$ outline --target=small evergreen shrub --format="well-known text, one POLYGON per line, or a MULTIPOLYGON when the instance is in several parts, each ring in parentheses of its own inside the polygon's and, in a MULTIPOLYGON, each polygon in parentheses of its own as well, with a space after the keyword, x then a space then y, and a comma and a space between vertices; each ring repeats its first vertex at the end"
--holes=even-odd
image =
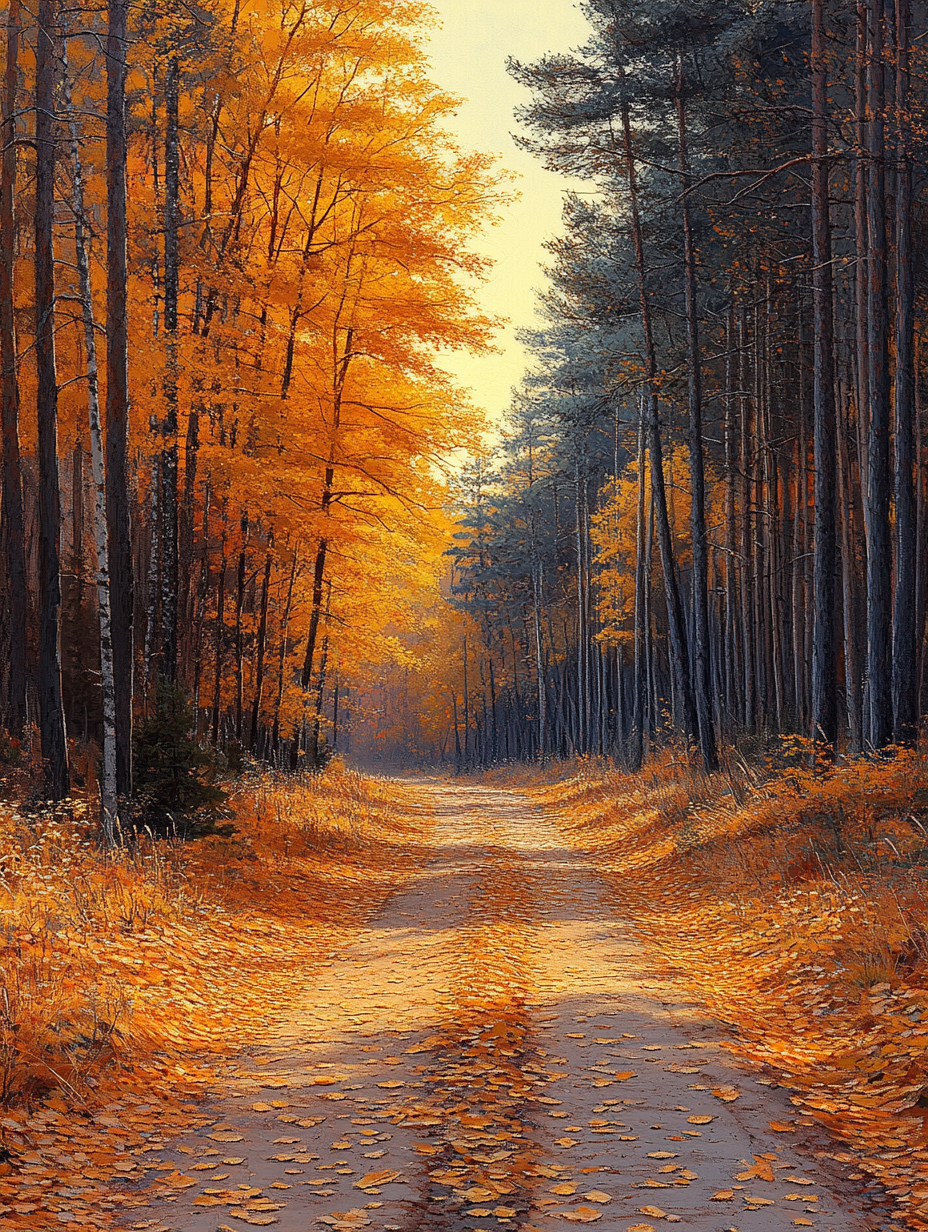
POLYGON ((194 716, 192 708, 180 687, 161 683, 158 687, 155 714, 137 729, 134 742, 134 783, 136 802, 133 818, 135 828, 147 828, 157 835, 190 839, 214 835, 229 836, 235 832, 234 826, 224 821, 227 795, 216 783, 216 759, 212 750, 201 746, 193 736, 194 716))

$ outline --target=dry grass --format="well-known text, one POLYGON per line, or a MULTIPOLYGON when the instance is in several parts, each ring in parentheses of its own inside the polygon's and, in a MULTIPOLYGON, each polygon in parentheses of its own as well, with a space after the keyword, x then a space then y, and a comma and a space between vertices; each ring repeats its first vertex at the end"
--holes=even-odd
POLYGON ((757 771, 730 755, 724 771, 708 779, 668 753, 632 777, 592 763, 567 778, 557 771, 532 794, 558 816, 573 842, 602 851, 602 868, 618 910, 632 920, 658 960, 732 1028, 735 1050, 766 1073, 769 1081, 788 1086, 801 1120, 816 1119, 850 1147, 864 1177, 869 1174, 896 1199, 901 1214, 913 1227, 928 1227, 928 766, 923 754, 905 752, 890 761, 859 761, 811 772, 800 755, 786 758, 796 764, 757 771))
MULTIPOLYGON (((0 1146, 14 1153, 11 1163, 0 1163, 0 1228, 38 1228, 36 1208, 23 1199, 21 1162, 41 1131, 58 1133, 61 1151, 88 1132, 106 1142, 106 1117, 134 1105, 144 1109, 136 1125, 163 1132, 190 1122, 196 1104, 184 1104, 213 1081, 223 1058, 260 1040, 305 991, 308 965, 339 946, 415 870, 423 818, 413 824, 402 815, 412 792, 337 769, 318 779, 268 779, 238 792, 232 801, 237 835, 185 844, 140 842, 108 856, 97 849, 79 809, 31 817, 9 806, 0 806, 0 945, 4 980, 0 992, 0 1146)), ((110 1181, 126 1164, 107 1147, 96 1170, 82 1171, 83 1181, 110 1181)), ((105 1224, 111 1218, 86 1197, 84 1214, 105 1224)), ((52 1167, 46 1179, 53 1193, 64 1182, 52 1167)), ((101 1188, 100 1199, 112 1203, 113 1193, 101 1188)))

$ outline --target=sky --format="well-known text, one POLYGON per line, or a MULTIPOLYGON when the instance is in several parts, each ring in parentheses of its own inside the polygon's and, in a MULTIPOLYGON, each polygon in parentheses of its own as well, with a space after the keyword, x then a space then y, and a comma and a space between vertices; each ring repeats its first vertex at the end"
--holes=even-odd
POLYGON ((530 359, 515 338, 515 329, 535 323, 535 291, 544 284, 540 266, 548 256, 542 246, 545 239, 561 232, 561 204, 568 180, 543 169, 539 161, 516 146, 511 136, 517 127, 512 111, 530 98, 528 92, 509 77, 504 66, 509 56, 530 63, 549 51, 566 51, 585 42, 590 30, 574 0, 431 0, 443 23, 433 34, 428 50, 434 67, 433 79, 441 87, 465 99, 451 125, 462 146, 500 155, 502 167, 519 174, 514 186, 521 198, 506 208, 501 223, 486 230, 477 247, 497 262, 488 282, 478 290, 483 311, 510 319, 498 338, 500 353, 478 358, 462 353, 442 356, 442 364, 473 391, 474 400, 497 423, 509 405, 511 388, 518 383, 530 359))

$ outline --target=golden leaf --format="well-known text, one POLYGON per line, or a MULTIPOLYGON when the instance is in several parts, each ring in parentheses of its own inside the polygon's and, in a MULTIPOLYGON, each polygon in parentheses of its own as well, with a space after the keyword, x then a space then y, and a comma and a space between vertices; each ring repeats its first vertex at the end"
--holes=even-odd
POLYGON ((354 1183, 354 1187, 362 1189, 386 1184, 391 1182, 401 1175, 399 1172, 388 1169, 384 1169, 366 1173, 361 1179, 354 1183))
POLYGON ((736 1088, 729 1086, 712 1089, 712 1095, 725 1102, 731 1102, 740 1098, 740 1093, 736 1088))
POLYGON ((562 1213, 560 1217, 572 1222, 592 1222, 602 1218, 602 1211, 594 1207, 582 1205, 569 1212, 562 1213))

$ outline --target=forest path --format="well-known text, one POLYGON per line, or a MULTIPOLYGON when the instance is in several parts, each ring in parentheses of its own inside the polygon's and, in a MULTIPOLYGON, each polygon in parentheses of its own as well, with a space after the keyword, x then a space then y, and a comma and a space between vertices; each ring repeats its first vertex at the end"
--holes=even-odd
POLYGON ((719 1045, 720 1029, 651 969, 645 952, 612 912, 592 854, 568 849, 556 826, 516 791, 415 782, 410 807, 435 811, 434 858, 329 964, 309 977, 303 1006, 265 1051, 244 1056, 209 1110, 216 1122, 180 1139, 161 1159, 168 1187, 134 1215, 131 1227, 206 1232, 274 1225, 281 1232, 309 1232, 313 1229, 458 1232, 476 1229, 554 1229, 563 1220, 637 1232, 667 1221, 710 1232, 771 1232, 799 1226, 834 1232, 878 1226, 829 1161, 800 1154, 795 1137, 769 1128, 793 1112, 784 1095, 740 1071, 719 1045))

